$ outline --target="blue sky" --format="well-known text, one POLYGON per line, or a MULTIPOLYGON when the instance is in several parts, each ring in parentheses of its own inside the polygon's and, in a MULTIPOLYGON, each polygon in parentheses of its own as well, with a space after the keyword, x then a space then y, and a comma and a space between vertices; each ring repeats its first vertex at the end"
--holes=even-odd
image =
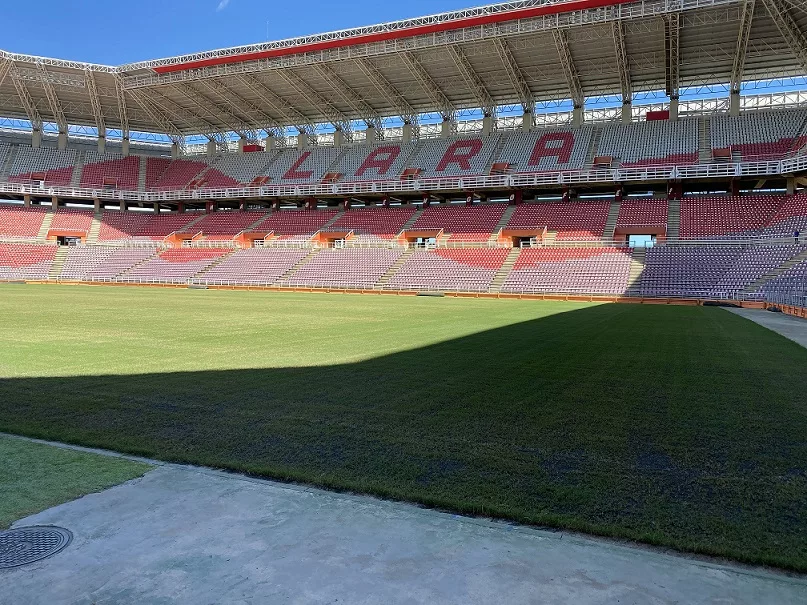
POLYGON ((8 0, 3 8, 3 36, 0 40, 0 48, 14 52, 114 65, 187 53, 317 33, 442 12, 487 3, 470 0, 409 0, 402 2, 371 0, 354 0, 347 2, 332 0, 279 1, 274 0, 31 0, 8 0))

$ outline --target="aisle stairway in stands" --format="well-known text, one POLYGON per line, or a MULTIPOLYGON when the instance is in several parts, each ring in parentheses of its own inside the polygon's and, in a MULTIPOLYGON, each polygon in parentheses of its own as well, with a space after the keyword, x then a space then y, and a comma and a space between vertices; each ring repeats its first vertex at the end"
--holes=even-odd
POLYGON ((320 251, 320 249, 312 249, 307 255, 294 265, 275 282, 280 285, 286 284, 299 270, 316 256, 320 251))
POLYGON ((146 188, 147 170, 147 156, 140 156, 139 161, 138 190, 143 192, 146 188))
POLYGON ((10 147, 8 154, 4 163, 2 167, 0 167, 0 182, 7 182, 9 178, 11 169, 18 152, 19 147, 15 145, 10 147))
POLYGON ((613 240, 621 206, 621 202, 615 199, 611 203, 603 235, 603 239, 608 241, 613 240))
POLYGON ((499 293, 507 278, 511 273, 520 254, 521 250, 520 248, 512 248, 504 262, 495 275, 489 290, 492 293, 499 293))
POLYGON ((100 233, 101 225, 102 214, 99 212, 94 214, 92 222, 86 240, 86 244, 93 245, 98 243, 98 238, 100 233))
POLYGON ((633 249, 631 260, 630 269, 626 292, 629 295, 638 295, 639 281, 646 265, 646 255, 647 249, 644 247, 638 247, 633 249))
POLYGON ((667 234, 667 240, 678 240, 680 232, 680 212, 681 204, 680 200, 670 199, 668 202, 667 234))
POLYGON ((160 251, 159 249, 155 249, 154 253, 137 263, 118 273, 114 277, 115 279, 124 277, 128 274, 133 271, 157 257, 160 251))
POLYGON ((505 228, 510 221, 513 215, 517 208, 518 207, 514 205, 509 205, 503 214, 499 222, 493 231, 488 241, 489 243, 494 244, 498 241, 499 233, 500 235, 501 230, 505 228))
POLYGON ((775 279, 788 270, 807 260, 807 250, 801 253, 772 270, 766 273, 743 289, 741 293, 745 295, 757 293, 766 283, 775 279))
POLYGON ((200 213, 198 217, 195 218, 185 225, 180 231, 182 233, 189 233, 193 232, 193 227, 208 215, 205 213, 200 213))
POLYGON ((497 144, 494 149, 489 162, 487 166, 485 174, 488 175, 490 174, 494 164, 498 162, 501 156, 503 151, 510 139, 508 136, 501 136, 497 144))
POLYGON ((48 277, 49 280, 56 280, 61 276, 62 270, 68 255, 69 249, 67 246, 60 246, 55 254, 53 262, 49 270, 48 277))
POLYGON ((589 149, 587 153, 586 162, 584 167, 589 167, 593 166, 594 158, 598 156, 600 142, 602 137, 603 131, 601 127, 595 127, 592 135, 589 149))
POLYGON ((235 248, 229 252, 222 255, 212 262, 211 264, 195 275, 193 276, 192 280, 204 278, 203 276, 229 258, 239 250, 235 248))
POLYGON ((340 208, 340 210, 326 223, 320 228, 320 231, 326 231, 335 224, 337 220, 343 216, 344 212, 344 208, 340 208))
POLYGON ((423 214, 424 210, 421 206, 413 215, 404 225, 401 230, 401 232, 405 231, 412 228, 412 227, 423 214))
POLYGON ((46 242, 47 235, 50 229, 54 219, 55 213, 49 210, 45 215, 37 236, 37 241, 42 242, 42 243, 46 242))
POLYGON ((699 163, 710 163, 712 160, 711 131, 711 122, 708 117, 704 117, 699 120, 699 163))
POLYGON ((72 177, 70 183, 70 187, 80 187, 84 168, 86 160, 86 150, 80 148, 76 153, 76 157, 72 177))
POLYGON ((385 287, 389 282, 392 277, 394 277, 412 255, 414 251, 414 248, 408 248, 378 281, 374 286, 381 288, 385 287))

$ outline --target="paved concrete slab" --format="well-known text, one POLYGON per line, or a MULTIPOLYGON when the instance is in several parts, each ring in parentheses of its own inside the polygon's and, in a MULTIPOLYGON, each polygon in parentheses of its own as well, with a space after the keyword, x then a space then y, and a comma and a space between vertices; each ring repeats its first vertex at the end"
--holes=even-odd
POLYGON ((777 313, 763 310, 731 308, 730 311, 736 314, 751 320, 807 348, 807 320, 806 320, 782 313, 777 313))
POLYGON ((3 605, 208 604, 492 604, 691 604, 709 603, 803 605, 807 600, 807 580, 738 567, 723 566, 583 537, 460 517, 398 503, 254 480, 203 469, 164 465, 139 479, 49 510, 20 522, 16 525, 53 524, 66 527, 76 534, 73 543, 59 555, 28 567, 0 572, 0 601, 3 605))

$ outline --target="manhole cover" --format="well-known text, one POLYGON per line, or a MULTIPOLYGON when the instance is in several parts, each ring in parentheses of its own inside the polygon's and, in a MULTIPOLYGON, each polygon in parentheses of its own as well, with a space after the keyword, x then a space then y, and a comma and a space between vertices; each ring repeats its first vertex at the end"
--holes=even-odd
POLYGON ((0 569, 16 567, 39 561, 49 557, 59 552, 69 545, 72 539, 72 533, 65 529, 51 526, 21 528, 0 533, 0 569))

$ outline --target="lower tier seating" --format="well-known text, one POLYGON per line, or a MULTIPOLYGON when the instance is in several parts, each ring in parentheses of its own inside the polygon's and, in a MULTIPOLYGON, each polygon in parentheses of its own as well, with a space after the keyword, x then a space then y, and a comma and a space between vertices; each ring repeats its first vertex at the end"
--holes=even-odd
POLYGON ((759 293, 807 292, 807 277, 804 273, 807 245, 791 243, 749 243, 737 241, 714 244, 667 244, 639 251, 624 247, 545 247, 519 250, 511 269, 505 262, 513 250, 498 248, 440 248, 432 250, 408 250, 390 247, 329 249, 266 247, 237 250, 221 248, 178 248, 161 250, 152 246, 135 247, 80 245, 60 249, 54 245, 0 241, 0 280, 37 280, 52 277, 64 280, 218 284, 274 285, 306 287, 488 292, 496 282, 504 293, 529 293, 726 299, 741 296, 757 297, 759 293), (50 274, 55 262, 62 263, 61 272, 50 274))
POLYGON ((391 289, 412 290, 457 291, 483 292, 488 290, 497 272, 503 264, 510 251, 503 249, 439 249, 432 251, 415 251, 389 281, 387 286, 391 289))
POLYGON ((273 249, 259 248, 251 248, 237 251, 194 281, 200 284, 227 284, 234 283, 250 285, 270 285, 278 280, 311 252, 307 249, 291 249, 277 248, 273 249))
POLYGON ((631 250, 627 248, 545 248, 522 250, 512 272, 507 278, 502 288, 502 292, 516 292, 623 295, 627 289, 631 265, 631 250))
POLYGON ((233 251, 229 249, 207 248, 181 248, 166 250, 144 263, 139 265, 122 275, 125 280, 162 283, 185 283, 224 255, 233 251))
POLYGON ((372 288, 402 255, 402 249, 376 249, 326 249, 318 252, 292 276, 288 280, 288 285, 297 286, 351 288, 372 288))

